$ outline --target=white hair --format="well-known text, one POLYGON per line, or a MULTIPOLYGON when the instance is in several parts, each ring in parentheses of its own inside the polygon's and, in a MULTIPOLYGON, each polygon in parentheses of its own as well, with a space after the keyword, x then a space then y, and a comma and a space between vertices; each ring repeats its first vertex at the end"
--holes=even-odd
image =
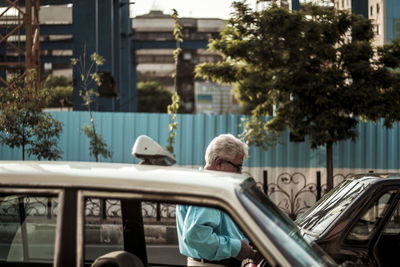
POLYGON ((209 144, 206 150, 205 157, 206 165, 208 166, 213 165, 218 158, 229 160, 234 160, 238 156, 243 156, 243 160, 248 157, 248 145, 244 143, 240 140, 231 134, 221 134, 213 139, 209 144))

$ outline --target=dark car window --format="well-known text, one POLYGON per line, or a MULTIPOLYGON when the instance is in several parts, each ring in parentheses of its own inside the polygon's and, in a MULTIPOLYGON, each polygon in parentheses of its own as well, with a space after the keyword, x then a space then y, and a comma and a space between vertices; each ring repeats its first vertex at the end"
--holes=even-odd
POLYGON ((383 231, 384 234, 398 235, 400 239, 400 202, 399 202, 393 212, 390 218, 383 231))
POLYGON ((58 209, 58 196, 31 194, 8 194, 0 193, 0 265, 11 262, 38 263, 51 266, 54 260, 54 254, 58 209))
POLYGON ((400 250, 400 202, 398 202, 390 217, 385 226, 376 246, 375 253, 378 260, 381 264, 381 266, 392 266, 394 262, 398 261, 398 253, 400 250))
POLYGON ((368 241, 371 237, 371 233, 375 230, 379 223, 382 219, 394 198, 396 191, 388 191, 381 195, 376 201, 372 203, 369 207, 357 221, 351 229, 348 234, 345 240, 348 243, 364 243, 368 241))
POLYGON ((342 213, 353 200, 359 196, 374 178, 367 178, 360 180, 346 180, 329 192, 296 220, 296 224, 303 229, 319 234, 329 227, 334 220, 342 213))

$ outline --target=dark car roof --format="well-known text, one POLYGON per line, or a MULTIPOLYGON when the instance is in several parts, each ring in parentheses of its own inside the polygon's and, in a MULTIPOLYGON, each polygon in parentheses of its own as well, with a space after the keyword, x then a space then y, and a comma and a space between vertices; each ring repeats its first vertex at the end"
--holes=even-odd
POLYGON ((397 187, 400 183, 400 174, 396 173, 369 173, 365 174, 358 174, 349 176, 341 183, 329 192, 311 207, 302 215, 296 220, 297 225, 301 228, 302 231, 310 236, 317 237, 321 236, 321 234, 329 232, 329 229, 334 228, 337 223, 340 222, 340 217, 346 217, 345 215, 349 210, 353 210, 355 206, 363 205, 363 199, 372 197, 371 192, 375 190, 384 184, 388 185, 392 184, 397 187))
POLYGON ((394 179, 400 179, 400 173, 366 173, 364 174, 355 174, 348 177, 348 179, 358 179, 370 177, 371 178, 378 178, 387 179, 385 178, 394 179))

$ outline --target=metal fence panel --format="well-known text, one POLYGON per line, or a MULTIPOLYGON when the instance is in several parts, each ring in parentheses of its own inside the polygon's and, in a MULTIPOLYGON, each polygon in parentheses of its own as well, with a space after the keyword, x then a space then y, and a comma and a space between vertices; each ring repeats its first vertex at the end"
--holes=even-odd
MULTIPOLYGON (((397 124, 391 129, 384 128, 381 123, 368 123, 359 123, 359 137, 356 142, 346 141, 334 145, 334 168, 364 169, 400 169, 399 152, 399 125, 397 124)), ((96 128, 111 148, 113 155, 111 159, 100 158, 101 161, 131 163, 138 162, 131 155, 131 149, 135 140, 139 135, 146 134, 158 142, 163 146, 167 146, 169 114, 141 113, 119 113, 93 112, 96 128)), ((204 166, 204 154, 207 144, 216 136, 222 133, 231 133, 236 136, 243 130, 240 125, 242 116, 238 115, 201 115, 179 114, 177 120, 179 124, 176 137, 175 152, 177 159, 177 165, 186 166, 204 166)), ((245 163, 246 166, 253 168, 267 167, 318 168, 325 166, 325 148, 321 147, 313 150, 309 148, 309 143, 307 139, 303 142, 290 142, 288 130, 282 136, 282 143, 273 148, 264 149, 251 146, 248 159, 245 163)), ((84 123, 90 124, 88 112, 50 112, 54 117, 63 123, 63 131, 60 138, 59 146, 63 152, 62 160, 81 161, 94 161, 94 157, 89 156, 89 140, 80 130, 84 123)), ((17 160, 22 158, 20 149, 11 149, 5 146, 0 146, 0 160, 17 160)), ((32 161, 36 157, 30 157, 32 161)))

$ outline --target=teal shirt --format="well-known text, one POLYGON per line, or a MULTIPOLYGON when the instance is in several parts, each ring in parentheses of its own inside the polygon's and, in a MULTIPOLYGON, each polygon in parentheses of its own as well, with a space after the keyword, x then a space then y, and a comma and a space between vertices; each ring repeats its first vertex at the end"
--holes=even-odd
POLYGON ((216 261, 238 256, 241 246, 241 240, 249 241, 241 232, 227 214, 216 209, 193 206, 176 205, 176 217, 177 229, 180 253, 188 257, 216 261))

